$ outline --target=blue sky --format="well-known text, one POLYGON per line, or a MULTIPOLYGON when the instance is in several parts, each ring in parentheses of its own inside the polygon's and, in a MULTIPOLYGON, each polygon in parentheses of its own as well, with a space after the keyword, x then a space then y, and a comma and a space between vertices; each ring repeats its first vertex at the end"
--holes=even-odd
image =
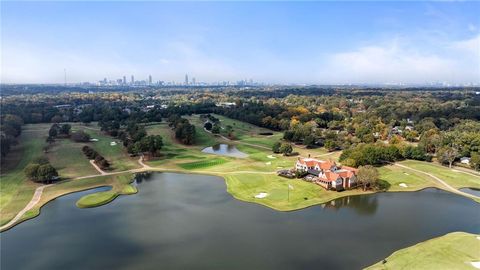
POLYGON ((63 82, 63 69, 67 68, 68 82, 97 81, 105 77, 112 79, 133 75, 138 79, 145 79, 150 73, 154 80, 182 81, 185 73, 202 81, 251 79, 273 83, 422 83, 435 81, 455 83, 480 83, 480 2, 474 2, 82 2, 1 2, 1 78, 3 83, 46 83, 63 82))

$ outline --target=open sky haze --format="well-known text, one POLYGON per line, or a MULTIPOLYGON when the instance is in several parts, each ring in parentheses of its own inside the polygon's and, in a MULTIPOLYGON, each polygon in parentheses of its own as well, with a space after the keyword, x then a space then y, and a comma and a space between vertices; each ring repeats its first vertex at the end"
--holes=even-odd
POLYGON ((1 79, 3 83, 63 83, 63 69, 67 69, 69 82, 97 81, 104 78, 113 79, 134 75, 136 79, 146 79, 150 73, 154 80, 181 81, 186 73, 200 81, 215 81, 249 79, 272 83, 423 83, 436 81, 454 83, 480 83, 480 2, 9 2, 1 1, 1 79))

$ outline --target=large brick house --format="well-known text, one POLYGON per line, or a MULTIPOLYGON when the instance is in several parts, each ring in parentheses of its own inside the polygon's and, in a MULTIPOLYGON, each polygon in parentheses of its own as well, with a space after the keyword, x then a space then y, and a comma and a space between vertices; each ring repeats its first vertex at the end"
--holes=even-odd
POLYGON ((335 162, 329 161, 319 160, 312 158, 298 158, 294 168, 298 171, 306 172, 309 180, 327 189, 331 189, 340 190, 351 188, 357 185, 356 177, 357 169, 351 167, 343 166, 338 166, 335 162))

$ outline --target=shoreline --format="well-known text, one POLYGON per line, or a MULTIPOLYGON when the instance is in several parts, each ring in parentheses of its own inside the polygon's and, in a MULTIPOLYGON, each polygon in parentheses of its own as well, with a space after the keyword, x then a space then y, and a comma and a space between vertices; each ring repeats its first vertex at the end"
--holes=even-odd
MULTIPOLYGON (((473 199, 440 187, 432 186, 423 187, 415 190, 398 190, 390 191, 386 190, 372 191, 366 191, 362 193, 354 194, 348 194, 342 195, 343 192, 337 192, 340 196, 323 200, 317 201, 297 207, 287 208, 278 207, 265 203, 260 200, 254 200, 254 197, 250 200, 241 197, 232 192, 229 187, 228 180, 225 178, 229 175, 221 175, 224 174, 230 174, 228 173, 221 173, 197 171, 186 171, 170 169, 164 169, 152 167, 144 170, 136 170, 136 172, 127 171, 117 173, 120 175, 130 173, 149 172, 166 173, 194 174, 215 176, 223 179, 226 187, 225 191, 235 199, 246 203, 255 204, 277 211, 284 212, 291 212, 305 209, 330 202, 342 198, 352 196, 371 195, 381 193, 392 193, 415 192, 419 192, 428 189, 435 189, 440 190, 469 199, 480 204, 480 202, 473 199)), ((41 209, 50 202, 58 198, 75 193, 81 192, 103 187, 109 187, 114 188, 114 184, 98 183, 100 184, 90 186, 76 190, 68 191, 57 196, 48 199, 43 202, 41 197, 38 203, 41 205, 35 205, 30 209, 21 217, 16 222, 9 226, 0 230, 0 233, 7 231, 28 220, 35 218, 41 214, 41 209), (25 214, 31 211, 35 211, 34 215, 25 217, 25 214)), ((94 206, 85 208, 93 208, 102 206, 110 203, 122 195, 134 195, 141 191, 136 187, 136 193, 122 194, 120 192, 112 199, 107 202, 94 206)), ((134 181, 134 176, 132 176, 131 181, 126 185, 131 185, 134 181)), ((110 175, 98 175, 97 177, 107 177, 110 175)), ((463 188, 473 188, 471 187, 460 187, 463 188)), ((299 178, 295 180, 302 181, 299 178)), ((73 182, 77 180, 69 180, 73 182)), ((79 208, 78 205, 75 206, 79 208)), ((61 182, 65 183, 66 181, 61 182)))

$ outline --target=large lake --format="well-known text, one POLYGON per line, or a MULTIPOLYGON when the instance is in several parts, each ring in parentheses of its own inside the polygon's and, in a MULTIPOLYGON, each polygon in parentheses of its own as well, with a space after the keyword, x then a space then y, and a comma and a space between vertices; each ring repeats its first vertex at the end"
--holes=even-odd
POLYGON ((138 183, 139 194, 120 197, 110 204, 96 208, 78 209, 74 203, 82 196, 92 191, 81 192, 59 198, 47 204, 39 217, 21 224, 1 234, 1 269, 159 269, 358 269, 377 262, 398 249, 453 231, 480 232, 480 206, 465 198, 445 192, 433 189, 412 193, 384 193, 339 199, 323 206, 316 206, 294 212, 278 212, 259 205, 239 201, 228 195, 223 179, 217 177, 196 175, 165 173, 155 173, 148 179, 138 183))

